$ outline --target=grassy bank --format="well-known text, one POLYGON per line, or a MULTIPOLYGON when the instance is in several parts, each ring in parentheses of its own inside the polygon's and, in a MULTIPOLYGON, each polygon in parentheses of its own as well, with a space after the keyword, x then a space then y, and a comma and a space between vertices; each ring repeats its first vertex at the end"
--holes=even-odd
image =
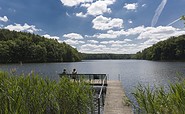
POLYGON ((184 81, 175 83, 174 84, 170 84, 168 90, 164 90, 164 87, 161 86, 160 88, 150 89, 152 88, 140 85, 139 85, 133 94, 136 99, 139 106, 139 109, 138 107, 136 108, 138 113, 143 114, 185 114, 185 79, 184 81))
POLYGON ((33 75, 23 76, 11 76, 6 73, 2 72, 0 72, 0 114, 54 114, 86 114, 89 109, 92 108, 92 91, 90 86, 86 83, 82 81, 81 82, 81 83, 76 82, 72 82, 68 79, 66 78, 62 78, 59 82, 48 80, 50 79, 42 79, 41 77, 33 75))

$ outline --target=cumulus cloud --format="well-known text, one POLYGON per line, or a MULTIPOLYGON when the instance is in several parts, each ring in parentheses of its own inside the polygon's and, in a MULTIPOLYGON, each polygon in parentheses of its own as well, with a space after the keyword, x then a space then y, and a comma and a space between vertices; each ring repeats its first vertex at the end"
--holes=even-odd
POLYGON ((129 4, 125 3, 126 4, 122 7, 128 10, 136 10, 138 6, 138 4, 136 3, 129 4))
POLYGON ((77 15, 75 16, 82 17, 87 17, 89 15, 96 16, 101 15, 105 13, 109 13, 113 12, 110 10, 112 9, 108 7, 116 2, 116 0, 95 0, 97 1, 93 0, 60 0, 64 6, 70 6, 68 7, 78 6, 86 8, 87 11, 84 13, 80 12, 75 14, 77 15))
POLYGON ((122 30, 116 31, 110 30, 105 33, 99 33, 92 36, 92 37, 101 38, 117 38, 121 36, 126 36, 128 37, 133 36, 137 36, 137 39, 141 39, 156 38, 162 39, 164 38, 168 38, 172 36, 176 36, 180 35, 185 34, 185 30, 180 29, 172 27, 173 26, 166 26, 150 27, 138 26, 138 27, 127 29, 129 30, 120 29, 122 30))
POLYGON ((79 17, 83 17, 83 18, 87 17, 87 14, 83 14, 83 12, 79 12, 81 13, 76 13, 76 16, 79 17))
POLYGON ((7 22, 8 20, 7 16, 3 16, 5 17, 0 17, 0 21, 7 22))
POLYGON ((94 29, 101 30, 106 30, 114 28, 123 28, 123 20, 119 18, 112 18, 114 19, 110 18, 104 17, 101 15, 99 16, 98 16, 94 19, 92 20, 93 26, 94 29))
POLYGON ((59 37, 57 36, 51 36, 48 34, 44 34, 46 35, 41 35, 43 36, 50 39, 55 39, 59 40, 59 37))
MULTIPOLYGON (((109 30, 105 33, 98 33, 92 36, 87 36, 90 38, 102 38, 100 44, 101 44, 107 47, 101 48, 97 51, 106 53, 104 52, 127 53, 135 53, 144 49, 160 41, 166 40, 167 39, 173 36, 178 36, 184 34, 185 34, 185 30, 183 29, 176 28, 171 26, 163 26, 153 27, 137 26, 139 27, 131 28, 127 30, 122 29, 118 31, 110 30, 109 30), (109 40, 110 38, 114 38, 114 40, 109 40)), ((87 49, 83 51, 86 51, 92 49, 87 47, 87 49)), ((96 48, 92 51, 95 52, 96 48)))
POLYGON ((37 29, 35 25, 29 25, 26 23, 23 25, 14 23, 16 24, 14 25, 9 25, 3 28, 8 29, 11 31, 15 30, 13 31, 19 31, 30 32, 31 33, 41 31, 41 29, 37 29))
POLYGON ((99 53, 103 51, 104 49, 105 51, 106 46, 104 45, 88 44, 85 44, 81 46, 79 50, 82 52, 87 52, 85 53, 93 52, 98 53, 99 51, 99 53))
POLYGON ((73 45, 83 44, 86 42, 82 41, 72 39, 68 39, 63 41, 68 44, 75 46, 73 45))
POLYGON ((75 33, 71 33, 67 34, 64 34, 63 37, 71 39, 83 39, 83 36, 79 34, 75 33))
POLYGON ((105 33, 98 33, 92 36, 85 36, 87 37, 100 38, 104 39, 102 38, 110 38, 108 39, 113 38, 117 38, 124 35, 124 36, 137 35, 144 31, 144 28, 146 27, 142 26, 137 26, 139 27, 131 28, 127 30, 122 29, 117 31, 111 30, 109 30, 105 33))
POLYGON ((117 38, 117 35, 116 34, 112 34, 102 33, 98 33, 100 34, 96 34, 91 37, 93 37, 102 39, 105 38, 111 38, 109 39, 117 38))
POLYGON ((138 36, 138 39, 154 39, 165 40, 170 37, 172 36, 176 36, 180 35, 185 34, 185 31, 177 28, 175 28, 171 26, 160 26, 156 27, 146 27, 142 33, 138 36))
POLYGON ((81 46, 79 50, 80 52, 89 53, 120 53, 120 54, 122 53, 126 53, 127 50, 125 48, 124 49, 122 45, 118 44, 112 44, 109 46, 105 44, 106 45, 92 44, 85 44, 81 46))
POLYGON ((91 2, 93 2, 93 0, 59 0, 61 1, 63 5, 71 7, 76 6, 82 3, 91 2))
POLYGON ((99 43, 99 41, 95 40, 88 40, 87 42, 95 44, 99 43))
POLYGON ((87 9, 87 12, 85 13, 79 12, 81 13, 76 13, 76 16, 81 17, 87 17, 89 15, 96 16, 101 15, 105 13, 110 13, 112 12, 110 8, 108 6, 112 5, 117 0, 101 0, 93 1, 93 0, 91 1, 89 0, 89 3, 88 1, 84 2, 81 2, 78 4, 83 3, 79 6, 82 7, 83 7, 87 9))
POLYGON ((103 0, 101 1, 97 1, 91 4, 87 9, 87 14, 90 15, 97 16, 98 15, 102 15, 104 13, 110 13, 111 11, 110 7, 109 9, 108 6, 113 4, 115 1, 116 0, 103 0))
POLYGON ((89 3, 88 3, 81 4, 81 7, 83 7, 87 8, 91 6, 91 4, 89 3))
POLYGON ((104 44, 123 44, 127 42, 123 40, 124 41, 116 40, 118 41, 111 40, 109 41, 103 41, 99 43, 104 44))

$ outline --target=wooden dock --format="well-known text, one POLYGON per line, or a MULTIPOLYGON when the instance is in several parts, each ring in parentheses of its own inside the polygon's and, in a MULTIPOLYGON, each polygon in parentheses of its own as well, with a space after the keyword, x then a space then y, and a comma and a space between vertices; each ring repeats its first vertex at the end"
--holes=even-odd
POLYGON ((132 107, 127 105, 126 98, 127 100, 127 98, 123 90, 123 89, 122 85, 120 81, 107 81, 108 86, 107 87, 107 91, 105 100, 104 113, 105 114, 133 114, 132 107))

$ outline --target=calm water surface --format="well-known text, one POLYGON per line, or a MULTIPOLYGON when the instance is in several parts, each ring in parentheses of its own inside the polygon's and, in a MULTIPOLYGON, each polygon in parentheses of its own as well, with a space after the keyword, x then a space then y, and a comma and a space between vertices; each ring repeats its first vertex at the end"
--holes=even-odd
POLYGON ((41 75, 44 77, 49 77, 50 79, 57 80, 59 79, 58 73, 61 73, 64 68, 66 68, 69 74, 70 73, 71 73, 73 68, 77 69, 78 73, 104 73, 108 75, 110 80, 118 80, 120 75, 122 83, 127 95, 130 99, 133 99, 131 94, 133 91, 135 86, 139 83, 148 85, 149 83, 152 87, 155 83, 158 87, 158 85, 163 85, 167 87, 168 82, 171 81, 173 82, 185 77, 185 62, 159 62, 140 60, 85 60, 81 62, 63 63, 41 63, 21 64, 23 65, 17 64, 0 64, 0 70, 10 71, 12 69, 16 69, 16 73, 19 74, 23 74, 21 73, 27 74, 31 72, 32 71, 41 75))

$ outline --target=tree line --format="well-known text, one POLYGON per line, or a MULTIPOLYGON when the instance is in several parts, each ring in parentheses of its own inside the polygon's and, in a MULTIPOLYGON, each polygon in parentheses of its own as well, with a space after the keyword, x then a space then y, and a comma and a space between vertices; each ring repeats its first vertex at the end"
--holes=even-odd
POLYGON ((21 32, 11 31, 4 29, 0 29, 0 63, 9 63, 28 62, 68 62, 72 61, 72 62, 76 61, 80 61, 82 58, 81 59, 81 54, 74 48, 64 42, 63 43, 59 43, 56 39, 49 39, 42 36, 37 35, 29 33, 21 32))
POLYGON ((114 54, 103 53, 99 54, 82 54, 83 58, 83 59, 88 60, 92 60, 107 59, 129 59, 133 58, 133 55, 135 54, 114 54))
POLYGON ((136 53, 135 58, 139 59, 154 60, 185 60, 185 35, 183 35, 176 37, 172 37, 164 41, 159 42, 150 47, 145 49, 141 52, 137 52, 137 55, 136 53))

